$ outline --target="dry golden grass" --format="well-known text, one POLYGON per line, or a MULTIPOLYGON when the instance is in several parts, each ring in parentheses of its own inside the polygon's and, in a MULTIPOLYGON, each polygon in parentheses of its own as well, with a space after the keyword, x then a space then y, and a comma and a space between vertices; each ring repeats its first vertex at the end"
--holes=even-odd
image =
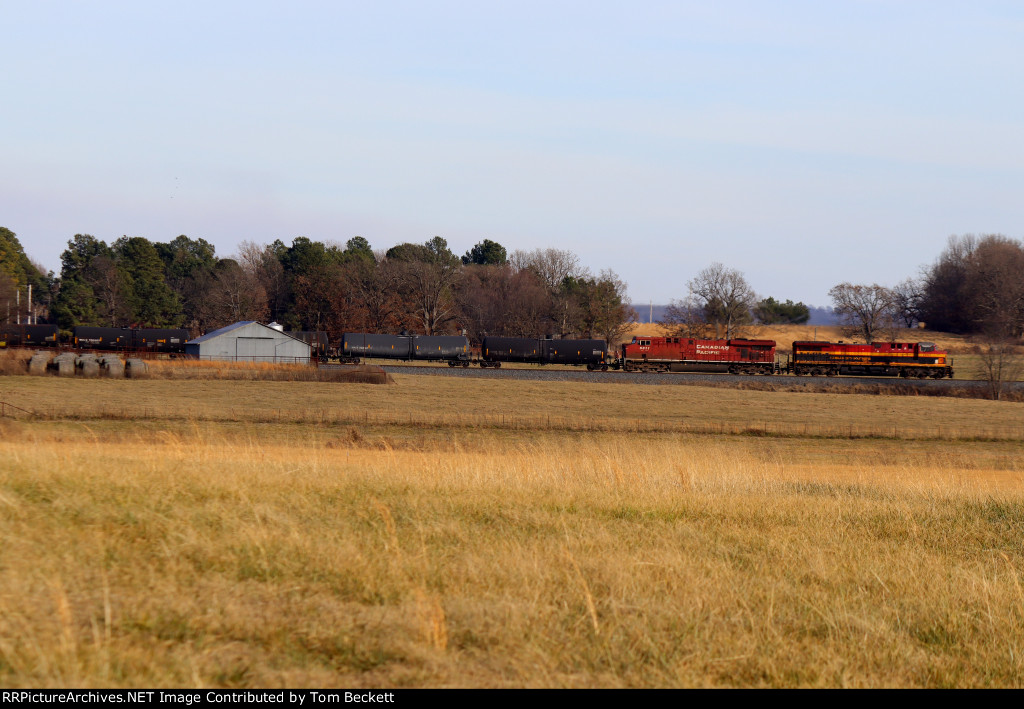
POLYGON ((752 686, 1019 686, 1024 675, 1024 450, 1019 433, 1024 404, 993 402, 535 382, 468 382, 400 375, 395 386, 243 381, 119 381, 0 377, 0 399, 44 408, 46 418, 0 419, 0 686, 510 686, 547 687, 752 686), (687 434, 678 424, 694 421, 743 432, 770 415, 793 426, 784 436, 687 434), (873 424, 898 427, 896 437, 858 439, 842 428, 873 424), (642 415, 658 425, 638 432, 629 427, 642 415), (840 427, 830 434, 819 426, 829 418, 840 427))
POLYGON ((56 432, 30 424, 9 424, 0 446, 0 527, 4 540, 0 586, 0 681, 6 686, 1018 686, 1022 675, 1024 534, 1020 456, 984 471, 953 455, 896 455, 887 462, 794 466, 772 445, 735 445, 730 440, 558 435, 507 441, 449 437, 427 450, 397 449, 352 429, 331 440, 184 426, 175 431, 115 436, 83 426, 56 432))
POLYGON ((34 351, 25 349, 15 348, 17 349, 0 349, 0 376, 13 376, 26 374, 28 367, 28 363, 34 351))
POLYGON ((631 386, 620 384, 491 380, 395 375, 396 386, 307 382, 115 380, 43 377, 0 377, 0 399, 48 418, 221 421, 330 423, 523 430, 727 432, 757 431, 781 435, 843 437, 883 436, 907 438, 1024 438, 1024 403, 906 396, 897 397, 851 394, 819 394, 784 391, 750 391, 694 386, 631 386))
POLYGON ((207 361, 179 358, 165 360, 159 359, 147 360, 147 377, 155 379, 190 380, 272 381, 342 382, 349 383, 385 384, 393 380, 377 366, 359 365, 340 367, 321 367, 305 364, 263 362, 207 361))

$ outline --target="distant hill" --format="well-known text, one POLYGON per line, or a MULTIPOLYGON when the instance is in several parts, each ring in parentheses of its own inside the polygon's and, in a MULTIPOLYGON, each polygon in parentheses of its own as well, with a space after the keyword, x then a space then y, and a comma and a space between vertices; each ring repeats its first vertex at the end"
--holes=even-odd
MULTIPOLYGON (((644 304, 632 303, 631 306, 637 311, 639 323, 659 323, 663 318, 667 304, 644 304)), ((810 316, 809 325, 837 325, 838 321, 831 308, 810 306, 810 316)))
POLYGON ((807 324, 812 325, 836 325, 840 322, 838 318, 834 313, 832 308, 824 307, 809 306, 810 314, 810 318, 807 324))

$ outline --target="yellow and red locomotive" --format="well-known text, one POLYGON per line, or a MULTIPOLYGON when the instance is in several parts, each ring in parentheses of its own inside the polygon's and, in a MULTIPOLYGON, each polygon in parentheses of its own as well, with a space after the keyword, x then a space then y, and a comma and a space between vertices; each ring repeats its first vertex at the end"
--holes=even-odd
POLYGON ((952 360, 946 351, 937 349, 935 343, 925 342, 910 343, 902 342, 875 342, 870 344, 836 343, 813 341, 798 341, 792 343, 792 352, 789 368, 794 375, 817 375, 821 376, 856 375, 894 376, 908 378, 930 378, 939 379, 953 376, 952 360))

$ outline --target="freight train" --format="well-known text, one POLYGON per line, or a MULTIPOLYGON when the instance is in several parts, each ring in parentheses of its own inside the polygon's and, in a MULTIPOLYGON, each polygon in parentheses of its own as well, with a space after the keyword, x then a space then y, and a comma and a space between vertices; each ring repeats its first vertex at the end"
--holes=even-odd
MULTIPOLYGON (((784 356, 776 356, 776 341, 749 339, 707 339, 666 336, 636 336, 616 350, 610 350, 603 339, 544 339, 484 336, 479 351, 473 349, 465 336, 392 335, 368 333, 344 333, 336 348, 331 348, 327 334, 318 330, 288 333, 310 344, 315 361, 336 359, 343 363, 357 363, 366 358, 447 363, 451 367, 501 367, 503 362, 584 366, 589 370, 620 370, 628 372, 715 372, 758 375, 782 374, 826 376, 842 375, 940 379, 953 377, 952 359, 930 342, 888 342, 867 344, 800 341, 792 342, 792 354, 783 362, 784 356)), ((0 347, 68 347, 93 350, 184 354, 188 331, 181 329, 111 328, 81 326, 74 328, 69 341, 63 343, 56 325, 0 325, 0 347)))

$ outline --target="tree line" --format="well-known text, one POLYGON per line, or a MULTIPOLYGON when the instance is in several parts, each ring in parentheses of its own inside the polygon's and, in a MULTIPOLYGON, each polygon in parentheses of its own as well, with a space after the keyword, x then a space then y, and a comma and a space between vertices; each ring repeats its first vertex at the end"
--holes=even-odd
POLYGON ((1024 242, 996 234, 979 236, 967 235, 950 237, 944 250, 932 264, 921 268, 919 274, 890 287, 874 284, 840 283, 830 291, 836 313, 842 317, 850 332, 870 342, 900 327, 912 327, 921 322, 932 330, 975 336, 990 342, 1018 341, 1024 334, 1024 242))
MULTIPOLYGON (((444 333, 465 332, 475 343, 487 335, 535 337, 592 337, 615 341, 637 316, 626 301, 627 285, 610 269, 593 275, 572 252, 555 249, 507 252, 504 246, 485 238, 459 258, 438 235, 423 243, 403 243, 378 251, 359 235, 341 245, 297 237, 290 244, 243 242, 234 258, 220 258, 210 242, 181 235, 165 244, 127 235, 109 244, 88 234, 75 234, 62 254, 60 275, 48 274, 29 260, 13 232, 0 226, 0 302, 14 303, 16 291, 32 283, 35 303, 64 330, 76 325, 185 327, 197 335, 240 320, 276 321, 293 330, 323 330, 335 338, 345 331, 444 333)), ((1024 243, 1001 235, 953 236, 935 262, 896 285, 839 283, 828 294, 848 336, 868 341, 894 338, 896 330, 924 322, 930 329, 1006 341, 1024 336, 1024 243)), ((750 324, 807 323, 811 310, 803 303, 758 296, 741 272, 715 262, 687 282, 687 295, 670 303, 661 322, 674 335, 730 338, 743 335, 750 324)))
MULTIPOLYGON (((1001 235, 951 236, 946 247, 933 264, 921 268, 919 274, 892 286, 843 282, 829 290, 834 312, 844 326, 845 335, 870 343, 878 339, 894 339, 898 329, 915 327, 921 322, 932 330, 978 336, 990 342, 1015 341, 1024 336, 1024 243, 1001 235)), ((670 303, 661 322, 672 334, 700 337, 733 337, 746 332, 745 327, 752 324, 806 323, 810 309, 802 303, 779 302, 770 297, 760 300, 742 273, 716 262, 687 282, 688 296, 670 303)))
POLYGON ((617 339, 636 315, 626 301, 627 285, 611 269, 592 274, 573 252, 555 249, 507 252, 499 243, 484 239, 459 258, 438 235, 423 243, 403 243, 376 252, 365 238, 357 236, 340 245, 296 237, 291 244, 243 242, 236 257, 220 258, 210 242, 181 235, 166 243, 125 236, 109 244, 89 234, 75 234, 62 254, 60 275, 43 275, 39 268, 28 263, 14 233, 6 229, 0 236, 0 248, 21 256, 7 259, 0 249, 0 263, 19 263, 17 273, 0 270, 0 295, 35 279, 38 303, 47 308, 49 320, 66 330, 78 325, 121 327, 183 327, 198 335, 240 320, 276 321, 289 329, 326 331, 333 340, 350 331, 434 334, 464 333, 477 343, 486 335, 540 337, 617 339))

